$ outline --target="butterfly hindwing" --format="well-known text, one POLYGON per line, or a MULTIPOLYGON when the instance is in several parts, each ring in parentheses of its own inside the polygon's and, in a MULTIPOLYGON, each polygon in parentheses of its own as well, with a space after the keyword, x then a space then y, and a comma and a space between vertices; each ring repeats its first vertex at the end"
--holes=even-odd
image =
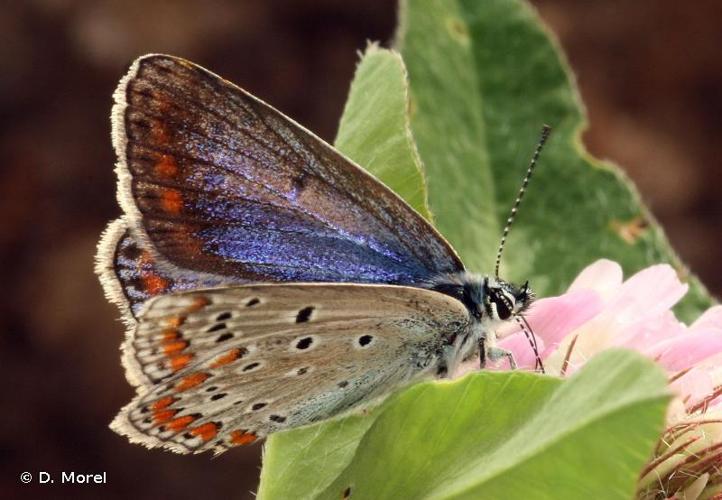
POLYGON ((451 247, 428 222, 385 186, 310 132, 243 90, 200 67, 172 56, 151 55, 137 59, 116 91, 113 115, 113 138, 119 161, 120 201, 144 248, 152 252, 158 264, 247 281, 264 282, 290 281, 418 284, 438 275, 464 269, 451 247))
POLYGON ((160 265, 153 254, 139 244, 125 217, 121 217, 108 225, 101 238, 96 259, 96 270, 107 297, 120 308, 124 320, 131 325, 135 324, 135 320, 144 302, 155 296, 198 289, 243 284, 243 280, 233 277, 217 276, 160 265))
POLYGON ((152 447, 162 446, 179 452, 222 451, 237 444, 246 444, 273 432, 328 418, 432 371, 447 339, 469 328, 469 316, 463 304, 443 294, 418 288, 386 285, 308 284, 263 284, 193 292, 159 297, 150 301, 142 310, 138 327, 131 334, 124 347, 127 365, 140 372, 137 378, 146 380, 137 397, 118 416, 112 427, 134 440, 152 447))

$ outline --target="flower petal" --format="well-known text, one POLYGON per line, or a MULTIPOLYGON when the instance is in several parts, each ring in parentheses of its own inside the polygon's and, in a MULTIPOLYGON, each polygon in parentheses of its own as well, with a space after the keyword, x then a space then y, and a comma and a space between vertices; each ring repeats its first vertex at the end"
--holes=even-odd
POLYGON ((698 401, 711 394, 714 389, 714 383, 712 378, 708 372, 695 366, 686 373, 670 384, 670 388, 678 395, 681 401, 698 401))
POLYGON ((644 349, 643 353, 651 357, 668 370, 677 371, 689 368, 712 356, 722 353, 722 329, 712 329, 698 328, 683 335, 679 335, 644 349))
POLYGON ((673 312, 669 311, 665 312, 655 317, 647 318, 633 323, 619 326, 621 327, 615 338, 615 345, 625 347, 636 350, 640 352, 662 342, 677 336, 684 335, 688 333, 687 327, 677 319, 673 312))
POLYGON ((702 328, 707 327, 711 327, 722 328, 722 305, 718 305, 712 307, 703 313, 690 327, 690 329, 702 328))
POLYGON ((629 323, 643 319, 653 317, 668 310, 686 294, 688 288, 687 284, 682 284, 673 268, 665 263, 648 267, 637 273, 627 280, 618 291, 615 297, 611 297, 607 305, 607 310, 611 312, 620 323, 629 323))
POLYGON ((586 267, 577 277, 568 289, 568 292, 583 290, 594 290, 605 300, 613 296, 618 288, 622 285, 623 274, 621 266, 616 262, 606 259, 600 259, 586 267))
POLYGON ((566 375, 572 374, 588 361, 592 357, 599 352, 614 346, 615 335, 618 327, 613 316, 603 312, 573 331, 560 343, 558 348, 548 356, 546 365, 551 373, 559 373, 564 363, 565 358, 569 353, 568 365, 565 370, 566 375))

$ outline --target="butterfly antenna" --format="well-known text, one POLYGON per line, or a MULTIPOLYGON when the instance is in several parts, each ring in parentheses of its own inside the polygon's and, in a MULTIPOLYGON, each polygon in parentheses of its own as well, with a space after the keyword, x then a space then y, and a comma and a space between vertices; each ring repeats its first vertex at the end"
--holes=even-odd
POLYGON ((524 333, 534 353, 535 357, 535 369, 545 374, 545 371, 543 363, 539 353, 538 346, 535 335, 531 327, 526 319, 523 315, 515 315, 514 317, 517 322, 524 333))
POLYGON ((501 259, 507 236, 514 221, 519 207, 541 152, 549 136, 552 128, 548 125, 544 125, 542 129, 540 138, 533 155, 519 191, 512 208, 503 231, 497 254, 495 266, 495 276, 499 278, 499 270, 501 259))

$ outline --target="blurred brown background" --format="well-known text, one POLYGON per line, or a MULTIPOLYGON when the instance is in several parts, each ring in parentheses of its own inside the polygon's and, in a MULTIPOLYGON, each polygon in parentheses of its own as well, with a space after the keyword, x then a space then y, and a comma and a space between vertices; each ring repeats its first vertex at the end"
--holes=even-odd
MULTIPOLYGON (((115 201, 114 158, 109 139, 109 114, 112 90, 132 59, 147 52, 168 52, 194 60, 251 91, 331 141, 358 55, 368 39, 389 42, 395 25, 395 2, 293 0, 289 1, 169 1, 111 0, 89 1, 31 0, 4 3, 0 16, 0 244, 4 293, 0 306, 0 371, 4 385, 0 397, 0 498, 198 498, 249 498, 257 483, 260 446, 232 451, 212 461, 210 456, 180 456, 135 446, 108 430, 107 424, 132 393, 123 375, 118 350, 123 331, 116 310, 105 301, 91 267, 96 241, 105 224, 120 213, 115 201), (107 472, 107 486, 21 485, 19 473, 45 471, 107 472)), ((618 161, 635 181, 682 256, 718 296, 722 290, 720 237, 722 233, 719 138, 722 128, 722 32, 719 28, 720 3, 698 0, 692 8, 672 0, 578 2, 574 0, 534 0, 543 17, 558 34, 576 71, 592 126, 584 138, 593 154, 618 161)))

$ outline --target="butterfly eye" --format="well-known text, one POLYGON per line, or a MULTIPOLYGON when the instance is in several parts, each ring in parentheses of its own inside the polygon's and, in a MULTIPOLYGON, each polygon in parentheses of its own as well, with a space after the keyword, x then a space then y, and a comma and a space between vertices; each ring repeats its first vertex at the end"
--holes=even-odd
POLYGON ((513 298, 507 297, 502 291, 495 290, 490 297, 490 301, 495 304, 498 317, 502 320, 506 320, 510 318, 514 307, 514 302, 513 298))
POLYGON ((497 307, 497 312, 499 316, 500 319, 504 320, 508 319, 511 315, 511 311, 503 300, 496 303, 497 307))

